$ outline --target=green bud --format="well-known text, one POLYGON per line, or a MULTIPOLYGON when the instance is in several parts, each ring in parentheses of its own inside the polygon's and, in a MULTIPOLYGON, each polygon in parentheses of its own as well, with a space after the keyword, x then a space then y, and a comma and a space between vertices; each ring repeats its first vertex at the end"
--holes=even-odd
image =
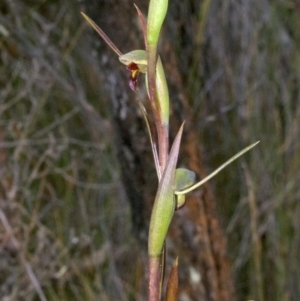
POLYGON ((168 6, 168 0, 151 0, 149 6, 148 14, 147 31, 147 36, 148 44, 151 45, 157 45, 162 25, 165 18, 168 6))
POLYGON ((169 95, 168 88, 162 63, 160 58, 158 58, 156 72, 156 82, 157 96, 160 107, 161 120, 165 126, 168 126, 169 122, 169 95))

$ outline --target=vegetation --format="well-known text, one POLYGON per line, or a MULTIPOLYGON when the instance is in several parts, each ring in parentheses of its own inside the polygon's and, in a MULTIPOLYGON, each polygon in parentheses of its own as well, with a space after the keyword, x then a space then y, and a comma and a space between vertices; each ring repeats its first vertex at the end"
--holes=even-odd
MULTIPOLYGON (((0 214, 1 225, 0 276, 0 296, 6 300, 133 300, 142 299, 144 257, 140 255, 140 248, 131 233, 129 208, 125 198, 112 138, 113 133, 108 102, 97 81, 105 82, 102 71, 97 68, 97 57, 90 56, 89 40, 83 34, 84 25, 79 15, 80 8, 74 1, 62 4, 54 2, 25 2, 7 1, 0 5, 1 93, 1 119, 0 135, 1 183, 0 214)), ((299 35, 296 3, 250 1, 229 6, 215 2, 205 1, 193 11, 200 11, 200 15, 182 16, 185 32, 180 32, 182 39, 176 46, 182 58, 181 71, 186 74, 184 83, 201 141, 205 150, 208 166, 218 166, 244 145, 259 138, 263 144, 243 160, 242 169, 229 168, 215 180, 215 192, 219 198, 218 209, 229 240, 229 246, 237 290, 242 300, 255 295, 258 300, 298 300, 300 295, 298 285, 300 281, 299 246, 299 190, 297 183, 299 176, 299 74, 298 41, 299 35), (183 40, 193 34, 195 30, 195 45, 185 44, 183 40)), ((181 9, 184 4, 180 2, 170 11, 170 19, 181 9)), ((177 30, 170 30, 170 39, 178 41, 177 30)))

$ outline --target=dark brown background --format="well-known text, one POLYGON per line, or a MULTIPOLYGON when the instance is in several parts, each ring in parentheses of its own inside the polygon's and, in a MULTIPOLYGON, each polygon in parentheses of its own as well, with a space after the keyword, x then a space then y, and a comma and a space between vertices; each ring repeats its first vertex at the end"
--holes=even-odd
MULTIPOLYGON (((137 96, 128 87, 128 72, 120 64, 116 56, 80 17, 79 11, 84 10, 107 34, 124 53, 143 47, 143 40, 132 1, 27 1, 7 0, 0 4, 2 32, 0 43, 1 55, 1 190, 0 208, 1 254, 0 296, 6 300, 99 300, 146 300, 145 272, 147 228, 157 182, 145 126, 135 100, 137 96)), ((298 300, 300 275, 299 252, 300 243, 299 220, 299 95, 299 3, 295 1, 171 1, 161 37, 160 52, 165 68, 172 104, 171 122, 173 138, 182 121, 186 123, 179 165, 195 170, 199 180, 247 145, 261 139, 259 146, 220 174, 207 185, 189 195, 186 206, 175 215, 167 242, 169 268, 175 256, 179 256, 180 278, 180 300, 298 300)), ((146 98, 142 75, 139 80, 140 91, 138 97, 144 102, 146 98)), ((146 16, 147 0, 137 4, 146 16)))

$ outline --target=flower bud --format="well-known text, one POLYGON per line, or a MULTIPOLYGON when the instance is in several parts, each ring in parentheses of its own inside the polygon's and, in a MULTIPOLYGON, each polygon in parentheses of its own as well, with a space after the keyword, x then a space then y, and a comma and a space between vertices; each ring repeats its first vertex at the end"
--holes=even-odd
POLYGON ((148 16, 147 29, 147 37, 148 45, 155 46, 157 45, 162 25, 165 18, 168 6, 168 0, 151 0, 149 4, 148 16))

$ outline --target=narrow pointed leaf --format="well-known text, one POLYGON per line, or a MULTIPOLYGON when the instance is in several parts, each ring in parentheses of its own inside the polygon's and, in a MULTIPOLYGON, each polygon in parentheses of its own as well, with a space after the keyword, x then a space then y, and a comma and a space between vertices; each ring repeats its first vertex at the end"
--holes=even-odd
POLYGON ((148 45, 147 40, 147 28, 146 21, 142 13, 136 4, 134 4, 135 7, 137 11, 139 19, 139 21, 141 25, 143 32, 144 39, 146 50, 148 45))
POLYGON ((158 178, 160 181, 161 177, 161 171, 158 158, 157 149, 153 139, 153 137, 146 110, 142 102, 138 99, 137 98, 137 102, 143 115, 144 120, 146 124, 149 137, 153 155, 156 169, 158 178))
POLYGON ((177 134, 170 152, 168 160, 159 185, 154 204, 151 217, 150 224, 148 247, 148 252, 150 256, 155 257, 160 255, 162 251, 165 238, 171 221, 175 210, 175 200, 174 196, 175 184, 175 172, 183 128, 183 124, 177 134))
POLYGON ((178 258, 176 258, 169 276, 166 292, 165 301, 177 301, 178 299, 178 258))

